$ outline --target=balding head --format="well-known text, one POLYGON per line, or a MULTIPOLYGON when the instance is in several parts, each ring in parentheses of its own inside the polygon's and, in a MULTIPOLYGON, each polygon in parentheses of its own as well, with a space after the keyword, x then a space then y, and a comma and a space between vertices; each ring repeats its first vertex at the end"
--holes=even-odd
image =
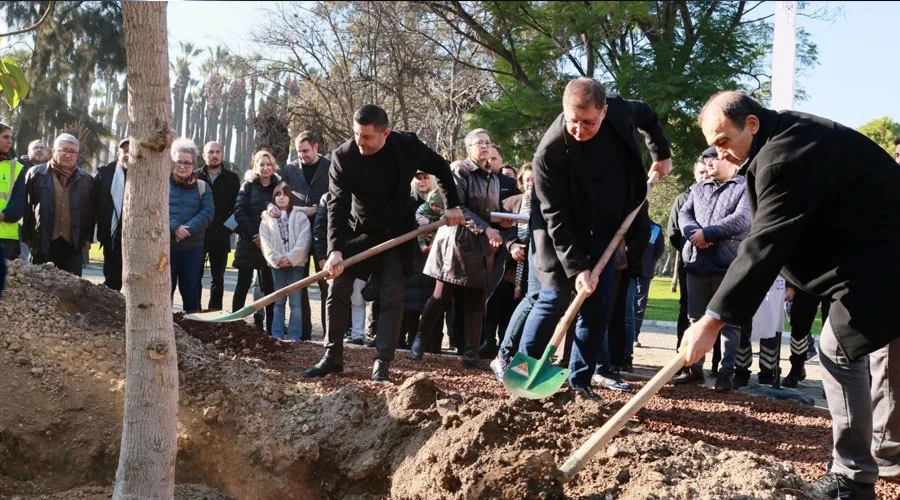
POLYGON ((585 77, 580 77, 569 82, 564 90, 563 99, 563 106, 581 110, 592 108, 602 109, 606 104, 606 90, 600 82, 591 78, 585 77))
POLYGON ((719 158, 725 159, 737 165, 741 165, 749 156, 754 137, 760 129, 760 123, 759 118, 765 110, 759 103, 744 93, 733 91, 723 91, 712 96, 703 107, 698 117, 698 121, 708 145, 715 146, 719 154, 719 158))

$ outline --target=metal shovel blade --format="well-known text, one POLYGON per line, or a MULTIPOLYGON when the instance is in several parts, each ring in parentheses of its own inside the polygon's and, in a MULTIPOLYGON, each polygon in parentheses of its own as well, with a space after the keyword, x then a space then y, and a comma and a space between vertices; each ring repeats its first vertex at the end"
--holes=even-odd
POLYGON ((504 373, 503 382, 508 391, 517 396, 530 399, 541 399, 552 396, 560 389, 567 379, 570 373, 569 369, 556 366, 550 362, 556 349, 552 344, 547 346, 540 360, 532 358, 521 352, 517 353, 504 373))
POLYGON ((230 313, 222 311, 215 311, 200 313, 194 313, 183 316, 185 319, 197 321, 210 322, 228 322, 233 321, 247 317, 251 315, 255 312, 252 306, 245 306, 245 307, 237 311, 230 313))

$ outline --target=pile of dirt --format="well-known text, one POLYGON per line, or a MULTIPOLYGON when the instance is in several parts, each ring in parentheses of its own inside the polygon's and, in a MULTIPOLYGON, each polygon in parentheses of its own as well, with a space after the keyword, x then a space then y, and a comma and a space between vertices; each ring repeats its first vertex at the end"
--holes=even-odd
MULTIPOLYGON (((815 479, 830 451, 830 422, 826 412, 785 401, 764 400, 742 394, 722 395, 703 388, 664 388, 598 457, 569 482, 561 483, 556 468, 630 396, 606 391, 611 407, 604 408, 564 391, 540 402, 513 398, 489 374, 462 369, 458 357, 429 355, 417 362, 400 350, 391 366, 391 385, 369 382, 374 349, 346 346, 343 375, 310 380, 301 374, 322 355, 322 346, 311 342, 282 342, 269 338, 245 322, 209 325, 174 316, 180 375, 179 448, 176 477, 185 498, 348 498, 352 499, 517 498, 805 498, 803 480, 815 479)), ((0 305, 0 396, 5 402, 0 417, 0 497, 108 499, 118 458, 125 379, 124 301, 122 295, 46 266, 25 265, 11 262, 9 282, 0 305)), ((878 483, 879 499, 900 498, 900 487, 878 483)))

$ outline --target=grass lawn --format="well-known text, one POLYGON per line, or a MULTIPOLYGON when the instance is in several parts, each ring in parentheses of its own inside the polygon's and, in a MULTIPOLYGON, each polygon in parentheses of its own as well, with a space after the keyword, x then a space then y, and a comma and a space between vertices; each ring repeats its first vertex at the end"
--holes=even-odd
MULTIPOLYGON (((667 277, 657 276, 651 282, 650 292, 645 319, 651 320, 676 322, 679 310, 679 294, 677 290, 674 294, 670 290, 672 278, 667 277)), ((821 318, 817 315, 812 327, 813 333, 817 335, 821 332, 822 326, 821 318)), ((786 319, 783 331, 790 331, 790 327, 786 319)))
MULTIPOLYGON (((99 243, 93 243, 90 249, 89 254, 90 261, 93 262, 102 263, 104 259, 103 258, 103 250, 100 248, 99 243)), ((232 268, 234 249, 229 254, 227 262, 227 268, 232 268)), ((677 315, 677 309, 676 312, 677 315)))

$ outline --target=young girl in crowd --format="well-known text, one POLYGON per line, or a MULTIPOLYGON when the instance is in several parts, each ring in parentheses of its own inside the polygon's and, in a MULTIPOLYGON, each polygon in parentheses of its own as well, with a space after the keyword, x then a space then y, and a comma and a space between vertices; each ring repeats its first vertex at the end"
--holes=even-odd
MULTIPOLYGON (((259 228, 262 252, 271 270, 275 291, 305 278, 311 243, 311 231, 308 217, 298 208, 293 207, 291 186, 284 182, 280 182, 273 191, 273 202, 281 213, 280 217, 274 218, 264 211, 259 228)), ((285 301, 290 303, 290 317, 286 336, 286 340, 300 340, 302 332, 302 323, 301 290, 297 290, 286 298, 279 299, 274 306, 274 313, 271 335, 276 338, 285 338, 285 301)))

